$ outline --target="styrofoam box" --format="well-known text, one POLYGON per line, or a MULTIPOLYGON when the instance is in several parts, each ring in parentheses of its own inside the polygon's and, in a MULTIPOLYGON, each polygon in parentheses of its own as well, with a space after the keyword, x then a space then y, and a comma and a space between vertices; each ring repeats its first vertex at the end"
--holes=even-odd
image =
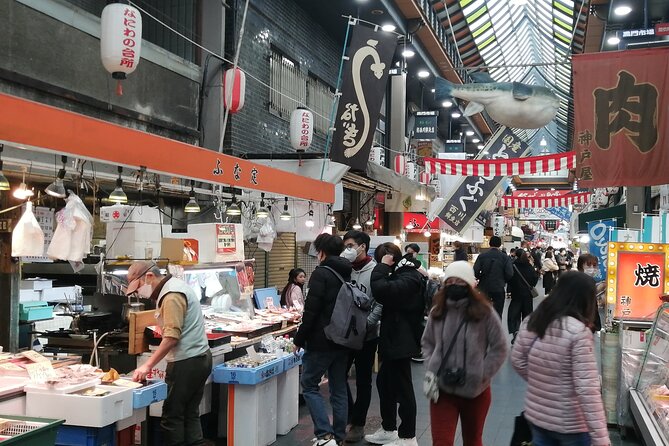
POLYGON ((225 365, 220 365, 214 368, 214 383, 254 385, 267 380, 283 372, 284 358, 278 358, 267 363, 255 368, 226 367, 225 365))
POLYGON ((299 420, 299 368, 294 367, 277 376, 277 434, 284 435, 297 425, 299 420))
POLYGON ((160 224, 145 223, 125 223, 107 223, 106 237, 107 241, 107 258, 116 258, 122 256, 129 256, 136 259, 142 259, 146 257, 145 250, 147 244, 151 246, 154 258, 160 256, 161 234, 161 228, 160 224))
POLYGON ((134 409, 131 417, 125 419, 119 420, 116 424, 116 430, 117 432, 125 429, 131 426, 139 424, 145 421, 147 417, 147 407, 142 407, 144 408, 134 409))
POLYGON ((51 393, 66 394, 75 392, 95 386, 100 385, 101 381, 99 378, 94 378, 81 383, 72 385, 61 385, 63 384, 50 385, 43 383, 30 383, 24 386, 24 392, 29 393, 37 392, 38 393, 51 393))
POLYGON ((70 287, 57 287, 44 289, 40 291, 42 301, 75 302, 76 300, 77 291, 81 291, 81 286, 72 286, 70 287))
POLYGON ((39 301, 42 300, 42 296, 40 291, 36 291, 29 289, 22 289, 18 292, 20 292, 19 298, 19 302, 39 301))
POLYGON ((234 418, 228 426, 228 441, 230 446, 263 446, 271 444, 276 441, 277 429, 277 379, 273 378, 253 386, 241 385, 234 385, 234 393, 228 397, 233 399, 229 403, 234 404, 234 418), (230 443, 230 438, 234 438, 234 442, 230 443))
POLYGON ((302 359, 303 353, 300 353, 297 355, 291 353, 286 355, 282 357, 283 359, 283 370, 286 371, 302 364, 302 359))
POLYGON ((32 417, 40 417, 58 419, 66 418, 65 425, 69 425, 89 427, 103 427, 129 417, 133 415, 132 402, 133 397, 132 389, 101 385, 95 387, 109 391, 108 395, 98 397, 73 394, 65 394, 30 392, 26 394, 26 415, 32 417))
POLYGON ((20 285, 20 290, 30 290, 39 291, 48 288, 52 288, 53 280, 38 278, 33 279, 21 280, 20 285))
POLYGON ((156 380, 141 388, 133 389, 133 408, 135 409, 148 407, 150 405, 157 402, 165 400, 167 396, 167 385, 164 381, 156 380))

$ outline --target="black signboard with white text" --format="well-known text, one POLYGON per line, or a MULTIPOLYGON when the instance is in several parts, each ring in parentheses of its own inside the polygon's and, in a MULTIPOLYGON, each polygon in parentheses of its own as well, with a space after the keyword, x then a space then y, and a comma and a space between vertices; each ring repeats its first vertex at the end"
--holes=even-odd
POLYGON ((361 24, 353 25, 352 36, 348 51, 348 59, 345 63, 340 97, 334 126, 335 130, 330 158, 334 161, 348 165, 354 170, 365 171, 388 79, 388 74, 397 43, 396 34, 374 29, 361 24))
POLYGON ((417 112, 415 118, 414 134, 413 137, 417 140, 432 140, 437 138, 437 125, 438 111, 429 111, 427 112, 417 112))
MULTIPOLYGON (((457 232, 463 232, 475 220, 488 200, 505 177, 499 176, 465 176, 454 192, 448 199, 439 217, 457 232)), ((483 151, 490 153, 480 159, 510 159, 523 157, 529 150, 528 145, 522 141, 509 129, 502 126, 487 143, 483 151)))

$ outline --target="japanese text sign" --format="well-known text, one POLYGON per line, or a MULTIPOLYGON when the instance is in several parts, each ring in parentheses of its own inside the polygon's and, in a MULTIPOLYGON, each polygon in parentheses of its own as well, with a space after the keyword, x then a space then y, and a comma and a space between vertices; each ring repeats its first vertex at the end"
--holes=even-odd
MULTIPOLYGON (((506 177, 499 176, 468 176, 463 178, 448 199, 439 217, 447 223, 450 227, 459 232, 464 231, 474 220, 483 209, 487 201, 494 196, 494 192, 506 177)), ((484 151, 489 152, 488 159, 505 159, 518 158, 524 155, 529 149, 528 145, 522 141, 508 128, 502 126, 486 144, 484 151)))
POLYGON ((340 97, 334 126, 336 130, 333 137, 331 160, 351 166, 355 170, 365 171, 386 87, 388 74, 397 42, 397 35, 361 25, 353 26, 351 41, 348 50, 348 58, 345 63, 340 97))
POLYGON ((431 140, 437 138, 437 124, 438 112, 434 111, 432 112, 418 112, 415 117, 414 136, 413 134, 414 139, 423 140, 431 140))
POLYGON ((588 223, 588 235, 590 239, 589 244, 589 253, 598 258, 598 263, 599 271, 595 277, 595 280, 599 281, 604 280, 607 276, 607 270, 608 248, 611 235, 611 231, 616 225, 616 219, 608 219, 610 220, 593 221, 588 223))
POLYGON ((234 224, 216 224, 217 234, 217 248, 216 252, 219 254, 226 254, 233 253, 237 250, 236 243, 236 230, 234 224))
POLYGON ((653 320, 658 307, 663 303, 659 297, 669 291, 669 245, 642 243, 609 243, 607 281, 607 303, 615 305, 614 318, 642 320, 653 320))
POLYGON ((666 100, 669 94, 669 71, 656 68, 669 65, 669 47, 628 51, 578 55, 573 58, 574 86, 575 119, 574 141, 577 153, 577 164, 576 175, 582 187, 629 186, 644 186, 667 183, 669 179, 669 151, 665 150, 669 142, 668 128, 669 116, 666 100))

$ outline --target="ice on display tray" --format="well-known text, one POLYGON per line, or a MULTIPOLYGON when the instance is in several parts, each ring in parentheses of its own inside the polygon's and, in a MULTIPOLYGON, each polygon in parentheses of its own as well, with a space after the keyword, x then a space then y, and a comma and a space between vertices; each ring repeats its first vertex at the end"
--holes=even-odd
POLYGON ((276 358, 255 367, 247 367, 236 365, 235 362, 222 364, 214 368, 213 373, 213 379, 215 383, 254 385, 267 380, 283 372, 284 358, 276 358))

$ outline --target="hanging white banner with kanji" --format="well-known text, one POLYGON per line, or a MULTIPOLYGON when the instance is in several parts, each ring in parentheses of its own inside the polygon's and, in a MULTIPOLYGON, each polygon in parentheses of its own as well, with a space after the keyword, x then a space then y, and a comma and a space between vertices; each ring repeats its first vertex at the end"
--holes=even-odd
POLYGON ((574 169, 576 165, 575 152, 560 153, 562 154, 528 157, 519 159, 451 160, 432 158, 424 158, 426 172, 434 174, 461 175, 471 176, 475 175, 482 176, 497 176, 526 175, 553 172, 568 169, 574 169))
POLYGON ((579 193, 575 194, 570 194, 557 197, 533 198, 518 198, 505 196, 500 200, 499 205, 504 207, 525 208, 565 207, 570 205, 583 204, 587 204, 590 200, 590 193, 579 193))

